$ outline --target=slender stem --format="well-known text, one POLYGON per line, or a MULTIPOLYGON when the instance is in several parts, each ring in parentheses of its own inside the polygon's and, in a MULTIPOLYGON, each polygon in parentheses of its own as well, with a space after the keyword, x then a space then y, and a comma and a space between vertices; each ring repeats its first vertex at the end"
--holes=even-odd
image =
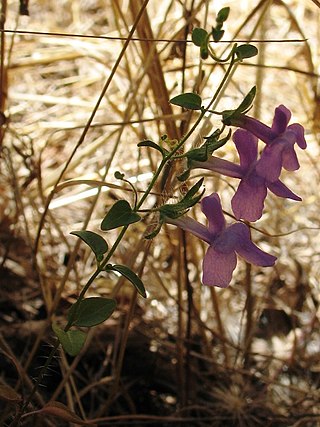
POLYGON ((97 277, 105 268, 115 251, 120 243, 128 228, 128 225, 123 227, 112 247, 105 258, 98 266, 96 270, 89 279, 85 286, 83 288, 74 306, 74 314, 70 316, 67 324, 64 329, 65 333, 69 330, 72 325, 74 318, 76 314, 77 308, 83 299, 86 293, 93 282, 97 277))
POLYGON ((191 128, 187 133, 174 148, 170 153, 165 156, 161 162, 150 183, 146 191, 142 197, 137 205, 136 210, 140 208, 150 193, 165 165, 168 161, 172 159, 176 152, 180 150, 180 149, 187 140, 194 132, 200 123, 205 114, 209 111, 210 108, 217 98, 220 92, 228 78, 231 72, 233 67, 237 61, 235 58, 234 54, 227 70, 216 91, 207 107, 201 110, 201 112, 199 116, 191 128))
MULTIPOLYGON (((151 192, 154 186, 166 164, 170 161, 196 129, 204 116, 208 111, 217 98, 228 78, 234 65, 237 61, 235 59, 235 55, 233 55, 231 61, 227 70, 208 106, 202 109, 199 116, 191 128, 183 138, 179 142, 170 153, 164 156, 145 192, 138 203, 136 201, 134 211, 138 211, 151 192)), ((112 247, 102 262, 98 266, 95 272, 91 276, 82 290, 75 304, 74 314, 70 317, 64 329, 65 333, 70 329, 73 323, 77 308, 83 299, 90 286, 97 277, 105 268, 119 245, 127 230, 130 225, 126 225, 122 229, 112 247)), ((33 388, 18 414, 10 425, 11 427, 16 426, 30 402, 40 383, 45 372, 52 360, 56 352, 60 345, 60 341, 56 340, 55 344, 51 351, 45 364, 42 368, 35 383, 33 388)), ((38 239, 35 246, 37 247, 38 239)), ((145 0, 145 5, 148 3, 145 0)))

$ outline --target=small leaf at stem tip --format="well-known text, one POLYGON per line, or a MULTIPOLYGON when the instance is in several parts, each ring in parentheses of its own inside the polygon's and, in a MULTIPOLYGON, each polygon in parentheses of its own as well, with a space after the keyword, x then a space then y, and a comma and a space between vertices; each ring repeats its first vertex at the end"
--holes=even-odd
POLYGON ((112 314, 116 307, 116 300, 99 297, 91 297, 82 300, 78 306, 76 302, 71 308, 68 313, 68 321, 72 320, 72 325, 82 327, 92 327, 97 325, 103 322, 109 318, 112 314))
POLYGON ((133 211, 129 203, 125 200, 119 200, 113 205, 103 220, 101 224, 101 230, 106 231, 117 228, 121 226, 126 226, 133 223, 140 221, 141 217, 137 213, 133 211))
POLYGON ((195 45, 199 47, 207 43, 205 43, 208 36, 208 34, 206 30, 202 28, 194 28, 192 32, 192 41, 195 45))
POLYGON ((114 173, 114 177, 119 180, 123 180, 125 176, 126 175, 120 172, 121 171, 117 171, 114 173))
POLYGON ((73 330, 65 331, 54 323, 53 322, 52 328, 59 341, 63 348, 65 352, 74 357, 79 354, 84 344, 86 339, 86 335, 84 332, 77 330, 73 330))
POLYGON ((140 278, 128 267, 124 265, 112 265, 112 267, 109 267, 108 270, 109 272, 111 270, 116 271, 119 273, 131 282, 137 290, 140 295, 145 298, 147 297, 147 296, 144 285, 140 278))
POLYGON ((192 93, 185 93, 177 96, 171 99, 170 102, 171 104, 179 106, 187 109, 194 110, 201 110, 202 99, 201 98, 198 94, 192 93))
POLYGON ((220 23, 225 22, 228 18, 230 11, 230 7, 222 7, 224 8, 220 9, 217 15, 216 21, 220 23))
POLYGON ((238 46, 235 51, 236 54, 240 61, 241 60, 253 57, 257 55, 258 53, 258 49, 253 45, 248 44, 245 44, 238 46))
POLYGON ((98 235, 98 234, 88 230, 81 230, 77 231, 72 231, 70 234, 74 235, 78 237, 86 243, 91 249, 94 253, 98 261, 101 261, 103 258, 104 252, 105 254, 108 250, 108 246, 106 242, 103 238, 102 236, 98 235))
POLYGON ((230 11, 230 7, 223 7, 218 13, 216 18, 216 22, 221 23, 225 22, 227 19, 229 15, 230 11))

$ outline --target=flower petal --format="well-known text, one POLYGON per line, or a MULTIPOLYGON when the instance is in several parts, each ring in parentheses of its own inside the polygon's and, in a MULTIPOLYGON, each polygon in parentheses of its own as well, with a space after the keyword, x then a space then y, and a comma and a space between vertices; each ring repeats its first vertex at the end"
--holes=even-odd
POLYGON ((300 169, 300 165, 296 154, 293 146, 290 146, 283 150, 282 157, 282 165, 286 170, 290 171, 294 171, 300 169))
POLYGON ((300 148, 302 149, 306 149, 307 146, 306 141, 304 135, 304 130, 303 126, 297 123, 291 124, 293 125, 288 126, 288 130, 293 131, 296 137, 296 141, 300 148))
POLYGON ((275 110, 275 112, 271 129, 275 134, 279 135, 284 132, 286 131, 288 123, 289 123, 291 117, 291 113, 290 110, 283 105, 279 105, 275 110))
POLYGON ((203 261, 203 271, 202 284, 210 286, 216 286, 224 288, 228 286, 231 280, 233 272, 237 264, 237 260, 235 252, 224 254, 220 253, 210 246, 208 249, 203 261))
POLYGON ((272 182, 277 180, 281 174, 282 164, 282 153, 285 146, 285 141, 280 137, 271 142, 273 144, 268 145, 264 148, 258 161, 256 167, 256 171, 258 175, 264 178, 268 181, 272 182))
POLYGON ((237 241, 237 245, 235 249, 236 253, 238 254, 248 262, 260 266, 273 266, 277 258, 263 251, 259 248, 251 241, 249 228, 245 224, 241 223, 237 223, 230 226, 228 230, 229 233, 233 233, 236 237, 233 239, 237 241))
POLYGON ((213 237, 222 232, 225 228, 225 219, 222 210, 220 199, 218 193, 213 193, 213 194, 202 199, 201 204, 202 211, 206 216, 209 222, 208 227, 211 237, 212 242, 213 237))
POLYGON ((232 199, 231 203, 234 214, 237 219, 244 219, 248 221, 255 221, 259 219, 262 215, 264 205, 264 201, 267 194, 267 190, 264 179, 255 174, 251 174, 253 175, 245 178, 241 181, 239 186, 235 194, 232 199))
POLYGON ((251 167, 252 163, 257 160, 258 150, 258 142, 256 137, 251 133, 243 129, 239 129, 234 132, 233 139, 240 157, 240 164, 243 170, 247 171, 251 167))
POLYGON ((241 127, 239 128, 245 129, 267 144, 271 143, 271 142, 277 135, 271 128, 260 121, 252 117, 243 114, 239 114, 238 116, 231 120, 231 125, 241 127))
POLYGON ((303 200, 297 195, 290 190, 284 183, 279 180, 276 181, 272 183, 267 183, 267 188, 273 193, 279 197, 293 199, 291 200, 300 201, 303 200))
POLYGON ((202 162, 196 161, 192 161, 191 166, 193 168, 199 168, 213 171, 229 177, 240 178, 243 176, 242 168, 238 165, 223 159, 218 158, 212 155, 207 161, 202 162))
POLYGON ((166 222, 177 226, 186 231, 190 232, 197 237, 206 242, 210 244, 211 242, 211 235, 208 229, 202 224, 198 222, 192 218, 187 216, 183 216, 185 217, 180 217, 176 219, 173 219, 168 217, 166 218, 166 222))

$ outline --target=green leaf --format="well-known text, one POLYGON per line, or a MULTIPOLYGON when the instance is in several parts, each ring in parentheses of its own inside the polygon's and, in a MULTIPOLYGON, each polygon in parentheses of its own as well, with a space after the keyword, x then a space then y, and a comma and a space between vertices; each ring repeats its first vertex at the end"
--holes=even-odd
POLYGON ((208 37, 208 33, 205 29, 201 28, 194 28, 192 32, 192 40, 195 45, 199 47, 205 44, 207 44, 206 41, 208 37))
POLYGON ((170 100, 170 103, 187 109, 194 110, 201 110, 202 99, 201 98, 198 94, 192 93, 185 93, 179 95, 175 97, 170 100))
POLYGON ((125 174, 120 172, 121 171, 115 171, 114 176, 115 178, 119 180, 123 180, 125 176, 125 174))
POLYGON ((187 153, 186 154, 187 159, 190 161, 195 160, 193 161, 198 161, 203 162, 207 160, 209 156, 208 149, 209 148, 205 145, 202 146, 191 150, 187 153))
POLYGON ((160 207, 159 209, 161 221, 165 221, 166 216, 167 217, 175 219, 183 215, 187 212, 189 208, 195 205, 201 198, 205 190, 205 188, 201 193, 201 194, 194 197, 199 190, 203 182, 204 178, 201 178, 186 194, 184 198, 179 202, 175 204, 167 204, 160 207))
POLYGON ((218 129, 207 137, 204 137, 205 143, 200 147, 191 150, 185 154, 188 160, 188 167, 192 169, 192 161, 205 162, 211 156, 214 151, 226 144, 230 137, 230 131, 226 138, 219 140, 220 135, 222 130, 218 129))
POLYGON ((168 217, 174 219, 178 218, 188 212, 188 208, 184 208, 182 203, 176 204, 166 204, 160 207, 159 209, 161 221, 163 221, 164 222, 166 217, 168 217))
POLYGON ((184 182, 185 181, 189 178, 191 170, 192 169, 188 168, 186 170, 181 173, 181 174, 177 176, 177 178, 180 182, 184 182))
POLYGON ((149 147, 155 149, 160 152, 164 157, 168 152, 168 151, 154 142, 150 140, 144 140, 146 141, 142 141, 137 144, 138 147, 149 147))
POLYGON ((212 36, 214 41, 217 42, 221 40, 223 36, 225 31, 220 29, 214 28, 212 30, 212 36))
POLYGON ((230 7, 223 7, 218 13, 216 18, 216 22, 221 23, 225 22, 227 19, 229 15, 230 11, 230 7))
POLYGON ((245 97, 244 99, 239 106, 236 111, 240 113, 242 113, 248 110, 251 106, 256 95, 256 86, 253 86, 252 88, 245 97))
POLYGON ((201 58, 205 60, 206 59, 208 58, 209 54, 208 46, 206 44, 205 46, 201 46, 200 49, 200 54, 201 58))
POLYGON ((237 117, 240 114, 246 113, 250 108, 252 104, 256 94, 256 86, 253 86, 252 88, 245 97, 237 109, 233 110, 226 110, 222 112, 223 122, 224 124, 229 125, 232 123, 232 119, 237 117))
POLYGON ((163 224, 163 223, 161 220, 157 225, 153 230, 153 231, 145 235, 144 236, 145 239, 150 240, 157 236, 159 233, 163 224))
POLYGON ((124 265, 109 265, 106 267, 108 271, 109 270, 117 271, 119 273, 131 282, 137 290, 139 294, 145 298, 147 297, 147 296, 144 285, 140 278, 128 267, 124 265))
POLYGON ((244 59, 253 57, 257 55, 258 53, 258 49, 253 45, 248 44, 244 44, 239 46, 238 46, 235 51, 236 54, 239 60, 241 61, 244 59))
POLYGON ((212 27, 212 31, 211 33, 214 41, 217 42, 221 40, 224 34, 223 25, 224 23, 227 19, 229 15, 230 9, 229 7, 225 7, 220 10, 217 15, 216 19, 216 23, 215 27, 212 27))
POLYGON ((108 246, 105 240, 99 235, 91 231, 87 230, 81 230, 77 231, 72 231, 70 234, 77 236, 82 240, 91 248, 95 255, 98 261, 101 261, 103 258, 103 254, 107 252, 108 250, 108 246))
POLYGON ((184 199, 182 200, 186 201, 184 202, 191 201, 196 194, 200 189, 203 183, 204 179, 205 178, 201 178, 194 186, 190 189, 189 190, 184 197, 184 199))
POLYGON ((132 209, 127 201, 123 200, 119 200, 113 205, 103 220, 101 224, 101 230, 106 231, 122 226, 124 226, 140 221, 141 217, 137 213, 132 211, 132 209))
POLYGON ((99 297, 91 297, 82 300, 79 304, 75 303, 70 309, 68 313, 68 321, 71 321, 73 326, 86 327, 90 327, 95 326, 103 322, 109 318, 112 314, 116 307, 116 300, 99 297))
POLYGON ((66 332, 55 324, 52 324, 52 328, 55 334, 59 340, 65 352, 72 356, 76 356, 81 350, 84 344, 86 339, 86 335, 84 332, 77 330, 70 330, 66 332))

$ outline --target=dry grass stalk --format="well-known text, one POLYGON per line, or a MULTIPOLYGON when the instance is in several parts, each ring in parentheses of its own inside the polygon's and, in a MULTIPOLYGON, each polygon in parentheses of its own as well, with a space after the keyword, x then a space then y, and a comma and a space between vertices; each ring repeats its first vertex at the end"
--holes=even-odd
MULTIPOLYGON (((277 253, 279 260, 274 270, 248 269, 241 263, 231 287, 225 290, 207 289, 200 285, 201 262, 205 248, 194 238, 165 226, 154 242, 148 243, 142 238, 151 224, 135 224, 115 256, 115 262, 124 262, 142 274, 149 294, 147 301, 141 301, 122 279, 105 276, 97 279, 91 295, 115 295, 119 307, 112 319, 92 330, 86 348, 73 361, 62 355, 54 362, 45 388, 40 388, 33 402, 40 407, 50 399, 61 401, 84 418, 93 419, 99 425, 123 423, 133 425, 257 426, 316 425, 319 421, 319 238, 319 169, 316 161, 319 151, 318 102, 317 83, 317 2, 248 1, 233 5, 226 38, 306 39, 304 43, 265 43, 257 63, 241 65, 226 86, 221 104, 223 108, 235 105, 254 83, 261 88, 256 110, 266 122, 270 121, 276 104, 285 103, 306 127, 309 150, 300 156, 301 171, 284 179, 304 198, 301 206, 270 197, 267 203, 267 215, 251 230, 258 244, 277 253)), ((67 233, 82 226, 97 231, 102 217, 116 199, 133 197, 126 187, 114 180, 113 173, 119 169, 135 181, 139 191, 143 191, 159 158, 157 153, 138 151, 136 144, 145 137, 157 141, 163 132, 175 140, 195 118, 169 105, 168 99, 180 91, 174 86, 182 81, 186 92, 198 87, 204 97, 213 91, 222 71, 203 62, 199 70, 196 49, 180 41, 192 25, 210 24, 216 10, 201 1, 176 2, 163 0, 161 10, 150 1, 138 24, 142 1, 102 0, 29 4, 30 18, 17 17, 17 2, 2 0, 1 29, 20 30, 17 34, 1 32, 1 109, 9 119, 1 130, 3 138, 0 225, 2 283, 0 336, 2 383, 21 391, 30 389, 40 358, 47 354, 46 343, 51 343, 50 318, 63 319, 93 267, 92 255, 67 233), (137 25, 137 42, 126 38, 135 21, 137 25), (88 183, 100 189, 106 183, 105 191, 86 193, 88 183), (99 35, 119 36, 119 40, 99 39, 99 35), (93 35, 98 38, 74 38, 72 34, 93 35), (24 30, 39 31, 44 35, 22 34, 24 30), (52 209, 58 197, 64 202, 52 209), (33 268, 37 247, 37 270, 33 268), (157 39, 175 40, 164 44, 157 39), (8 99, 5 93, 8 76, 8 99), (70 33, 68 38, 57 33, 70 33)), ((176 184, 174 168, 162 194, 159 189, 150 204, 179 196, 185 189, 176 184)), ((219 190, 227 207, 233 190, 228 183, 213 175, 206 191, 219 190)), ((209 118, 204 129, 187 142, 194 145, 216 125, 215 119, 209 118)), ((51 420, 38 417, 25 418, 25 424, 54 425, 51 420)), ((234 159, 235 154, 230 143, 218 152, 223 158, 234 159)), ((3 405, 0 423, 7 423, 11 407, 3 405)), ((107 237, 112 242, 116 235, 111 232, 107 237)))

